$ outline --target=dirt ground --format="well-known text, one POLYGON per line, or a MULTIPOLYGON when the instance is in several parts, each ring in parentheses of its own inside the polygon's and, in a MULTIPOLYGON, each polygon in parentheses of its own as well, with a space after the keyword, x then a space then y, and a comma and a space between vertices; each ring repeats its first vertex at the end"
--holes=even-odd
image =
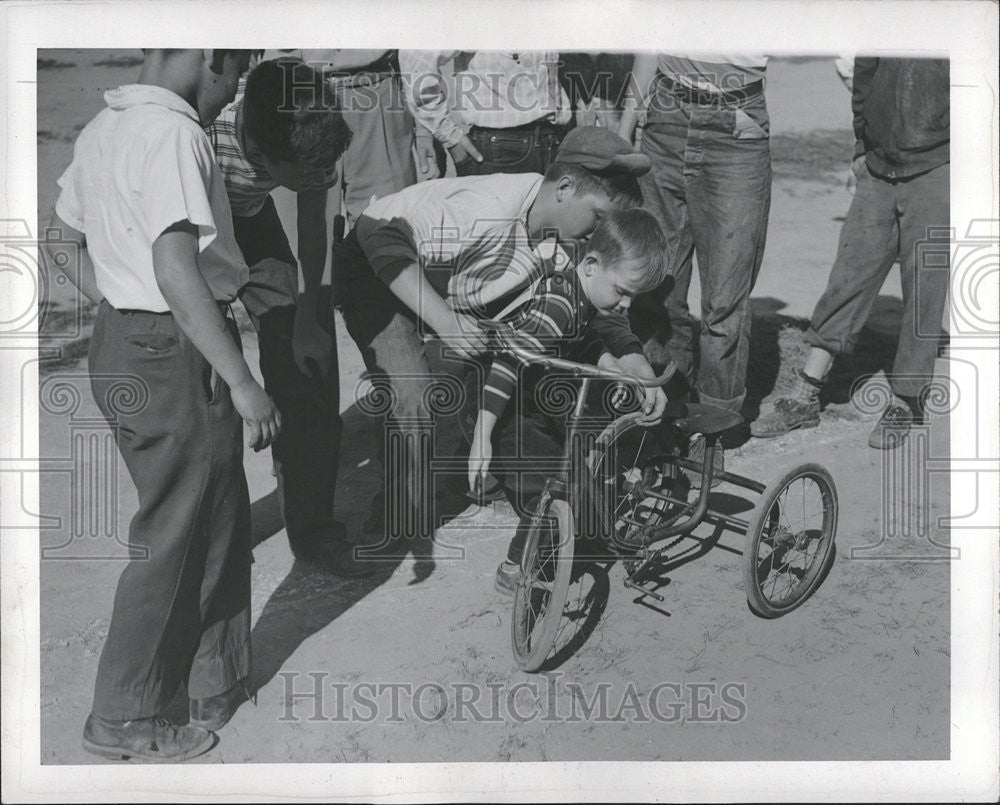
MULTIPOLYGON (((784 618, 766 621, 751 614, 741 586, 742 536, 705 525, 673 550, 677 557, 661 581, 662 604, 624 588, 619 565, 594 582, 607 593, 604 613, 588 640, 558 668, 542 676, 518 673, 509 648, 510 600, 493 591, 492 574, 516 522, 507 504, 465 508, 438 530, 433 548, 388 564, 370 580, 340 581, 292 560, 277 511, 269 454, 247 453, 245 465, 254 506, 253 627, 255 703, 242 706, 204 763, 413 761, 942 759, 949 757, 950 633, 948 533, 937 525, 949 512, 948 475, 925 473, 926 459, 948 457, 949 417, 937 413, 908 450, 882 455, 865 445, 883 369, 893 353, 899 321, 899 277, 894 273, 883 290, 855 359, 838 363, 821 427, 769 441, 754 440, 726 454, 727 468, 766 482, 797 462, 820 462, 834 474, 840 501, 837 559, 826 581, 807 604, 784 618), (872 380, 851 392, 854 379, 869 375, 872 380)), ((82 482, 74 455, 109 447, 85 376, 86 317, 82 337, 41 364, 40 456, 53 457, 53 471, 42 474, 41 513, 49 518, 40 538, 42 763, 93 763, 79 745, 118 575, 124 564, 124 540, 137 498, 123 466, 112 460, 93 488, 82 482)), ((749 408, 766 407, 803 353, 802 330, 827 277, 849 198, 842 184, 851 149, 849 98, 829 59, 786 59, 771 63, 768 82, 775 178, 766 255, 755 291, 749 408)), ((102 105, 102 90, 135 80, 138 52, 64 51, 39 53, 39 222, 47 222, 77 132, 102 105)), ((362 362, 337 318, 345 428, 337 512, 354 530, 362 520, 377 479, 374 423, 354 405, 362 362)), ((716 504, 746 515, 750 495, 722 485, 713 494, 716 504)), ((68 324, 71 301, 65 289, 54 288, 50 331, 68 324)), ((252 367, 258 358, 253 333, 244 331, 244 349, 252 367)))

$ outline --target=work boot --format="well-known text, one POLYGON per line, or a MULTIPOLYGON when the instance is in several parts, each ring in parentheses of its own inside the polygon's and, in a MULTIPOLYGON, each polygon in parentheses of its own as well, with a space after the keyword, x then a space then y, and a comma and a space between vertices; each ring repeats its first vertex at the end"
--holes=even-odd
POLYGON ((818 400, 808 402, 788 397, 782 397, 775 401, 771 412, 755 420, 750 427, 752 435, 759 438, 770 438, 782 435, 794 429, 817 427, 820 421, 820 408, 818 400))
POLYGON ((106 720, 91 713, 85 724, 82 741, 84 749, 99 756, 116 760, 128 760, 132 758, 155 762, 180 762, 200 755, 212 748, 215 742, 215 736, 204 728, 188 725, 176 725, 160 717, 153 717, 124 721, 106 720))

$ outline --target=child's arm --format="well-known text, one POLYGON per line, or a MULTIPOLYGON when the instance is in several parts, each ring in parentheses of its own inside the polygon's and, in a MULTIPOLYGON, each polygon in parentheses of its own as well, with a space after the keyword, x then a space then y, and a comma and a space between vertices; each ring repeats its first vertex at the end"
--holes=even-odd
POLYGON ((197 227, 188 221, 181 221, 167 228, 152 244, 153 269, 158 286, 179 327, 229 386, 234 406, 251 429, 251 447, 257 451, 271 444, 280 432, 280 415, 270 398, 252 376, 239 348, 232 340, 213 294, 197 267, 198 241, 197 227))
MULTIPOLYGON (((519 339, 531 351, 543 353, 554 344, 577 335, 573 330, 577 323, 576 306, 569 282, 561 274, 555 274, 542 283, 537 294, 531 301, 522 320, 515 328, 519 339)), ((495 424, 504 411, 517 383, 516 362, 509 355, 497 354, 494 359, 483 388, 483 403, 477 421, 469 465, 470 488, 474 489, 476 475, 486 476, 492 455, 491 436, 495 424)))
POLYGON ((468 468, 468 478, 470 490, 476 490, 476 477, 484 479, 488 472, 492 456, 492 433, 498 416, 490 411, 480 409, 475 428, 470 453, 468 468))
POLYGON ((310 371, 307 361, 314 361, 324 376, 329 372, 331 353, 331 337, 318 323, 318 297, 325 265, 328 241, 326 223, 327 188, 298 192, 297 200, 298 257, 303 270, 304 289, 296 308, 292 344, 294 360, 302 373, 308 375, 310 371))
POLYGON ((463 356, 472 357, 482 352, 486 346, 486 337, 473 317, 454 311, 431 286, 417 263, 411 263, 400 270, 387 284, 390 290, 436 332, 443 342, 463 356))
POLYGON ((52 265, 61 272, 89 299, 95 304, 99 304, 104 298, 96 283, 94 267, 86 247, 86 239, 84 234, 63 221, 57 213, 53 213, 48 229, 53 234, 51 239, 47 236, 43 244, 43 251, 50 271, 52 265), (62 266, 59 256, 67 242, 77 246, 80 256, 79 275, 75 277, 68 264, 62 266))

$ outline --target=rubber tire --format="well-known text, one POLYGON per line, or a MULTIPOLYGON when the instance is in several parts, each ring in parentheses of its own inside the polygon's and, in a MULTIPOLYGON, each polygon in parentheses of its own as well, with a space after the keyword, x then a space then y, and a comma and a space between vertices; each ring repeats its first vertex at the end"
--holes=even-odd
POLYGON ((756 615, 770 619, 780 617, 795 609, 808 599, 826 576, 834 556, 839 504, 835 482, 829 471, 819 464, 807 463, 791 468, 768 484, 753 511, 748 523, 746 548, 743 569, 743 582, 750 608, 756 615), (824 499, 829 499, 829 509, 824 514, 824 531, 827 526, 827 515, 829 515, 829 536, 824 547, 825 554, 819 561, 816 571, 800 593, 790 602, 779 607, 771 603, 760 590, 757 578, 757 555, 768 512, 782 492, 793 482, 801 477, 811 477, 821 489, 824 499))
POLYGON ((511 625, 511 636, 514 659, 522 670, 533 672, 540 668, 548 656, 555 641, 566 602, 572 574, 575 536, 574 517, 567 501, 545 495, 540 501, 527 537, 522 558, 522 575, 515 589, 511 625), (555 559, 556 568, 551 591, 540 623, 531 630, 530 641, 521 636, 529 613, 528 598, 531 592, 527 588, 528 570, 537 559, 540 533, 539 524, 550 513, 555 517, 558 530, 558 550, 555 559))

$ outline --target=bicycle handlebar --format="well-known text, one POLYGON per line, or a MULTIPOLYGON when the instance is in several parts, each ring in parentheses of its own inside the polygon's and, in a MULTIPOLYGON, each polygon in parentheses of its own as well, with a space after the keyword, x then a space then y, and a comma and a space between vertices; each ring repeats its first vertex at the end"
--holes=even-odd
POLYGON ((519 334, 509 323, 493 320, 478 320, 480 328, 496 337, 502 347, 525 363, 541 365, 544 369, 559 369, 569 372, 575 376, 629 383, 644 388, 650 388, 665 385, 673 376, 678 368, 673 361, 669 362, 663 374, 653 378, 644 378, 627 373, 605 370, 593 365, 576 362, 531 351, 517 342, 519 334))

